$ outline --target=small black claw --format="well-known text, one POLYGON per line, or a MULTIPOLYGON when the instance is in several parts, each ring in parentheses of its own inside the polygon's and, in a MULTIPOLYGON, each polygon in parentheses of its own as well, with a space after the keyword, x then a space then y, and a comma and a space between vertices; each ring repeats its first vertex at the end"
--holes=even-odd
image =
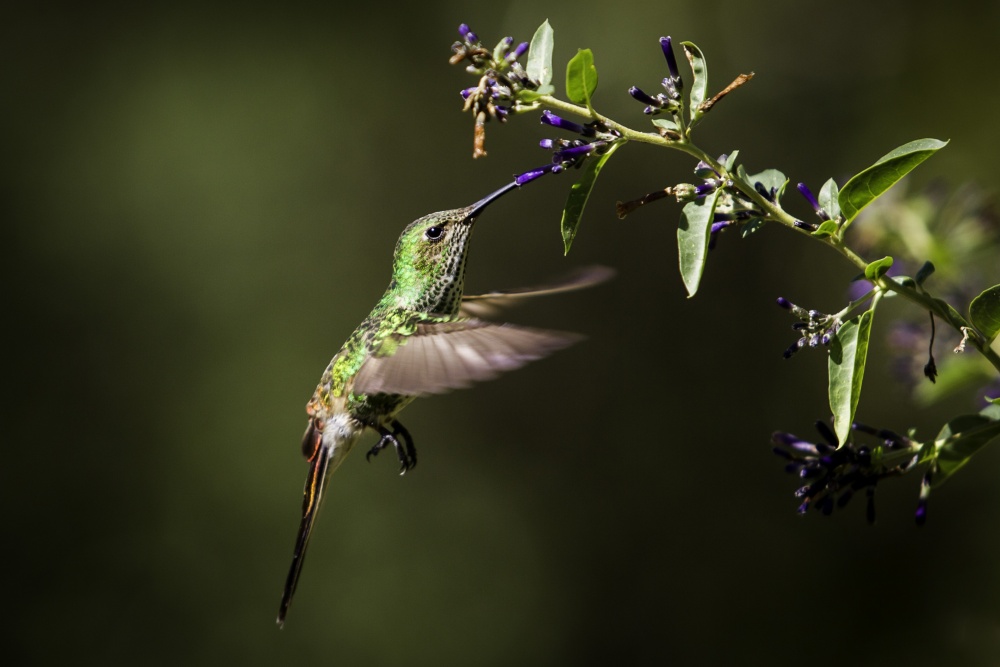
POLYGON ((403 441, 403 446, 397 445, 397 452, 404 469, 401 473, 402 475, 407 470, 414 468, 417 463, 417 459, 416 450, 409 432, 400 422, 393 420, 391 424, 393 428, 392 435, 393 433, 395 443, 399 443, 400 439, 403 441))
POLYGON ((370 462, 373 456, 377 456, 380 451, 386 446, 387 435, 383 435, 379 441, 366 453, 366 461, 370 462))
POLYGON ((394 430, 390 431, 382 425, 376 425, 372 427, 380 433, 380 440, 366 453, 366 460, 370 461, 372 456, 375 456, 390 443, 393 445, 400 463, 400 475, 416 466, 416 453, 412 443, 412 439, 406 429, 398 422, 394 420, 391 424, 394 430))

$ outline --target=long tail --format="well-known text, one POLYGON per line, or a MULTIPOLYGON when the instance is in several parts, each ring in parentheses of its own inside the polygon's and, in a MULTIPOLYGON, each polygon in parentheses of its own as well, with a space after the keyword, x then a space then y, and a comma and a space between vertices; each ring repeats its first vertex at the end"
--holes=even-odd
POLYGON ((311 420, 303 439, 303 451, 307 455, 310 466, 304 490, 302 518, 296 542, 291 566, 286 581, 277 620, 279 627, 283 626, 304 562, 305 554, 327 481, 332 453, 332 448, 323 445, 321 432, 317 427, 315 420, 311 420))

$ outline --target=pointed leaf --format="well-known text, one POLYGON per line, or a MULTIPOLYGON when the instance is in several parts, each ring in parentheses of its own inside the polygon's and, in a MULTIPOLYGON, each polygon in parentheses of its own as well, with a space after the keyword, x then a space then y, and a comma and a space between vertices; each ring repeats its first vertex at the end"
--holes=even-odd
POLYGON ((984 291, 973 300, 970 306, 970 319, 972 324, 985 336, 987 344, 991 343, 1000 332, 1000 285, 996 285, 984 291))
POLYGON ((948 143, 933 139, 921 139, 906 144, 895 149, 881 158, 870 167, 851 178, 840 191, 838 198, 839 204, 845 219, 845 227, 855 218, 860 211, 897 182, 910 171, 948 143))
POLYGON ((678 251, 681 276, 687 290, 689 298, 694 296, 698 288, 707 259, 708 248, 715 207, 722 190, 717 188, 711 197, 706 196, 698 200, 689 202, 683 207, 677 234, 678 240, 678 251))
POLYGON ((839 226, 834 220, 827 220, 822 222, 816 230, 810 233, 812 235, 819 238, 826 238, 835 235, 838 230, 839 226))
POLYGON ((676 131, 680 130, 676 123, 672 120, 665 118, 655 118, 650 122, 655 126, 668 130, 676 131))
POLYGON ((869 281, 873 283, 884 275, 893 264, 893 259, 890 255, 870 263, 865 267, 865 278, 869 281))
POLYGON ((526 73, 530 79, 539 82, 541 88, 550 87, 553 75, 552 64, 552 56, 554 44, 554 32, 547 19, 539 26, 530 42, 526 67, 526 73))
POLYGON ((700 120, 704 113, 700 108, 706 98, 708 85, 707 64, 702 51, 694 44, 690 42, 682 42, 682 48, 693 72, 693 83, 689 95, 689 126, 692 127, 700 120))
POLYGON ((731 172, 733 169, 737 159, 739 153, 739 149, 732 151, 728 156, 725 162, 724 166, 727 172, 731 172))
POLYGON ((607 152, 600 156, 589 158, 580 180, 572 185, 563 213, 561 223, 561 232, 564 243, 564 255, 568 253, 577 233, 581 218, 585 207, 600 171, 611 156, 624 142, 620 141, 611 145, 607 152))
POLYGON ((568 62, 566 76, 566 88, 568 98, 573 102, 591 107, 591 98, 597 86, 598 78, 593 59, 593 52, 589 49, 582 49, 568 62))
POLYGON ((851 432, 851 427, 859 399, 865 367, 874 310, 874 304, 871 309, 859 316, 845 322, 830 343, 828 366, 829 372, 829 401, 834 420, 834 427, 840 446, 845 444, 851 432))
POLYGON ((841 214, 841 210, 838 202, 839 190, 836 181, 830 177, 824 184, 819 192, 818 201, 822 209, 830 216, 831 220, 837 220, 841 214))
POLYGON ((997 421, 996 410, 990 411, 1000 406, 991 405, 978 414, 960 416, 948 422, 937 436, 936 441, 946 440, 939 450, 937 459, 938 473, 934 478, 932 486, 936 487, 942 484, 952 475, 964 466, 976 452, 1000 435, 1000 421, 997 421))

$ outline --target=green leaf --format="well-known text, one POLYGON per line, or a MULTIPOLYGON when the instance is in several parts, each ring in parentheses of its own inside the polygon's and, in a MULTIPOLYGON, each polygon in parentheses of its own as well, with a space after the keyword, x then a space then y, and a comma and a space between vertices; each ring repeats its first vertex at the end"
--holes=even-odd
POLYGON ((624 142, 620 141, 611 145, 605 154, 589 159, 580 180, 572 185, 563 213, 561 223, 561 232, 564 244, 564 255, 568 253, 577 233, 582 215, 597 178, 604 165, 611 156, 624 142))
POLYGON ((940 447, 937 458, 938 472, 931 483, 933 487, 939 486, 965 465, 976 452, 1000 435, 1000 422, 994 409, 1000 406, 990 405, 979 414, 959 416, 948 422, 941 430, 935 441, 947 441, 940 447))
POLYGON ((693 82, 689 95, 689 126, 693 127, 703 116, 700 106, 706 100, 708 82, 707 63, 701 50, 694 44, 690 42, 681 42, 682 48, 693 72, 693 82))
POLYGON ((579 104, 585 104, 589 109, 591 106, 591 98, 597 86, 598 78, 593 59, 593 52, 589 49, 580 49, 567 65, 566 78, 567 97, 573 102, 579 104))
POLYGON ((552 65, 552 56, 554 44, 554 32, 547 20, 539 26, 530 42, 526 67, 526 73, 530 79, 540 83, 539 93, 546 94, 553 91, 551 84, 553 74, 552 65), (542 93, 542 88, 550 87, 548 91, 542 93))
POLYGON ((655 118, 651 121, 654 126, 669 130, 678 131, 680 130, 676 123, 672 120, 665 118, 655 118))
POLYGON ((830 343, 828 364, 829 376, 829 401, 834 420, 834 429, 841 447, 846 443, 851 431, 851 427, 859 399, 868 350, 874 307, 873 303, 873 307, 861 315, 845 322, 830 343))
POLYGON ((819 192, 818 201, 822 209, 829 215, 832 220, 837 220, 841 214, 841 211, 838 200, 839 190, 836 181, 830 177, 824 184, 819 192))
POLYGON ((870 263, 866 267, 864 273, 867 280, 873 283, 883 276, 893 264, 893 259, 890 255, 870 263))
POLYGON ((915 281, 917 285, 921 285, 935 272, 935 267, 932 262, 926 260, 925 262, 918 271, 915 277, 915 281))
POLYGON ((816 230, 810 233, 815 237, 822 238, 833 236, 837 233, 839 226, 834 220, 827 220, 822 222, 816 230))
POLYGON ((728 156, 724 165, 727 172, 732 172, 734 166, 736 162, 739 152, 739 150, 733 150, 728 156))
POLYGON ((851 178, 840 191, 838 201, 845 218, 845 227, 856 217, 859 212, 913 169, 948 143, 934 139, 921 139, 906 144, 895 149, 881 158, 870 167, 851 178))
POLYGON ((1000 332, 1000 285, 996 285, 984 291, 973 300, 970 306, 970 322, 984 335, 987 344, 991 343, 1000 332))
POLYGON ((689 297, 693 297, 697 290, 706 265, 711 226, 717 201, 722 192, 721 188, 716 190, 711 198, 705 197, 688 203, 683 207, 677 233, 679 262, 681 275, 689 297))

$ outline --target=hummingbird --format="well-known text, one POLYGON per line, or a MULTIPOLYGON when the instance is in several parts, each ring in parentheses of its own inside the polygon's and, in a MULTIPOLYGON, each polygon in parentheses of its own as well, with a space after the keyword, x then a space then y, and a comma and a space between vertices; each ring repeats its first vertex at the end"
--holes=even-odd
POLYGON ((486 206, 521 185, 515 180, 470 206, 425 215, 407 226, 396 244, 390 286, 365 320, 356 328, 326 368, 306 408, 308 422, 302 441, 302 452, 309 464, 303 499, 302 517, 277 619, 278 626, 283 625, 302 570, 306 551, 329 476, 339 467, 365 430, 374 431, 380 438, 366 454, 369 460, 391 444, 399 460, 401 475, 416 466, 417 456, 411 435, 396 417, 416 396, 442 393, 491 378, 573 344, 581 335, 494 322, 482 318, 524 298, 584 288, 609 279, 613 272, 605 267, 589 267, 551 285, 476 295, 463 295, 467 255, 474 222, 486 206))

